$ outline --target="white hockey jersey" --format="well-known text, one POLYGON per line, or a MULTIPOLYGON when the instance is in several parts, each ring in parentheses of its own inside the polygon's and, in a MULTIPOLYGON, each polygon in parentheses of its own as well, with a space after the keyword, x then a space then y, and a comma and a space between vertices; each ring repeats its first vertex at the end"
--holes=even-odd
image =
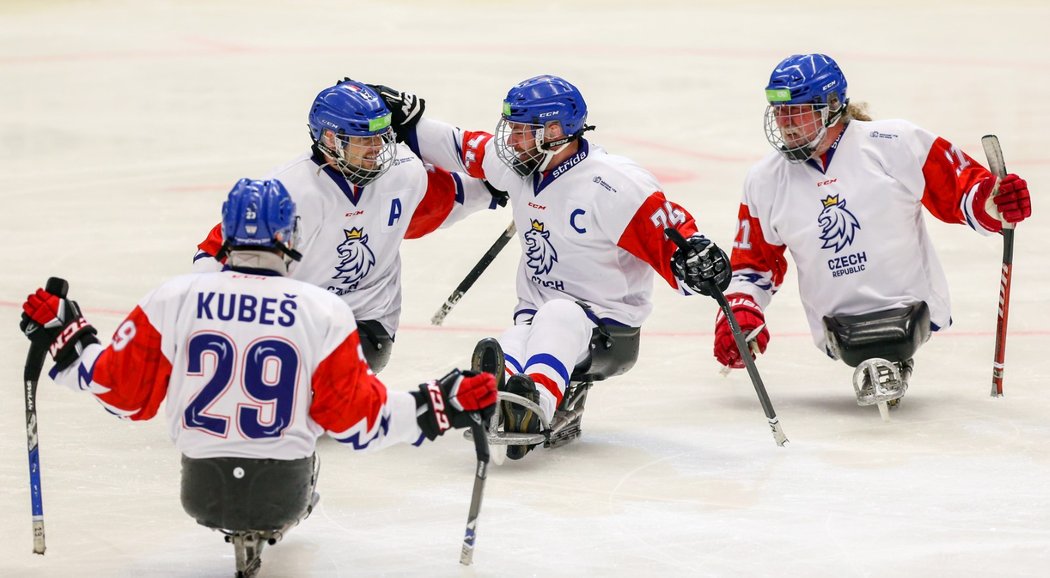
MULTIPOLYGON (((395 165, 372 183, 362 187, 352 185, 316 153, 306 154, 263 177, 280 180, 296 204, 301 237, 296 249, 304 255, 300 262, 292 264, 289 275, 338 295, 352 308, 357 319, 379 321, 391 336, 396 334, 401 306, 401 278, 400 246, 403 239, 417 238, 456 221, 477 210, 497 207, 493 198, 481 181, 433 167, 426 167, 406 145, 398 145, 395 165)), ((194 258, 194 271, 216 271, 222 266, 212 258, 222 246, 221 224, 214 227, 194 258)))
POLYGON ((514 314, 516 323, 530 319, 540 305, 552 299, 568 297, 588 303, 598 320, 639 327, 650 313, 654 269, 673 288, 687 294, 689 289, 680 288, 670 269, 670 259, 677 246, 663 235, 665 227, 674 226, 687 238, 697 231, 693 218, 683 207, 666 199, 657 180, 649 172, 628 159, 612 155, 582 138, 576 154, 544 173, 536 172, 525 180, 498 159, 491 133, 466 131, 424 117, 416 126, 415 135, 407 141, 418 147, 423 159, 439 166, 459 168, 508 192, 522 252, 515 284, 519 301, 514 314))
POLYGON ((151 419, 165 399, 170 436, 179 450, 190 458, 226 457, 296 459, 313 454, 317 438, 324 432, 355 449, 376 448, 399 442, 419 443, 423 438, 416 421, 416 400, 407 392, 387 390, 365 363, 353 314, 343 301, 322 289, 263 270, 229 271, 178 276, 147 295, 118 327, 109 346, 89 345, 77 363, 52 378, 72 388, 92 392, 109 412, 134 420, 151 419))
POLYGON ((946 279, 923 220, 922 206, 942 222, 965 223, 984 235, 990 234, 974 219, 973 202, 978 182, 990 177, 990 173, 954 145, 913 124, 901 120, 851 121, 824 160, 793 164, 774 151, 750 169, 746 177, 732 259, 734 275, 727 293, 749 293, 764 309, 782 283, 787 267, 784 251, 789 250, 798 269, 799 291, 815 345, 825 350, 823 316, 875 312, 924 301, 930 306, 932 330, 947 327, 951 321, 949 292, 946 279))

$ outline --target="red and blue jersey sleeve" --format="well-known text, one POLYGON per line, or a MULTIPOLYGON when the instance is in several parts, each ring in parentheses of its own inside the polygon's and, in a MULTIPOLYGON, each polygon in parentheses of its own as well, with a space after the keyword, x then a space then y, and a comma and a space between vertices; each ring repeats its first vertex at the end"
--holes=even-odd
POLYGON ((436 230, 445 222, 455 206, 457 200, 462 204, 463 187, 459 177, 439 167, 426 165, 426 191, 420 203, 413 214, 408 228, 405 235, 405 239, 412 239, 419 238, 436 230))
POLYGON ((338 441, 352 445, 355 449, 363 449, 376 440, 386 436, 390 428, 390 411, 387 406, 388 391, 370 369, 361 354, 358 331, 353 331, 317 366, 312 379, 313 397, 310 409, 311 418, 329 432, 338 441))
POLYGON ((938 137, 934 141, 922 167, 925 184, 922 201, 927 210, 939 220, 952 224, 965 223, 976 230, 984 231, 973 214, 977 187, 981 182, 991 177, 991 173, 963 151, 942 138, 938 137))
POLYGON ((197 249, 202 252, 206 253, 210 256, 214 256, 218 254, 218 250, 223 248, 223 223, 217 223, 209 232, 204 241, 197 244, 197 249))
POLYGON ((738 229, 730 259, 733 271, 733 278, 726 294, 743 291, 753 296, 760 305, 764 307, 783 282, 788 266, 785 256, 786 246, 769 243, 765 238, 761 222, 758 217, 751 215, 748 205, 741 203, 738 214, 738 229))
POLYGON ((474 178, 485 178, 485 172, 483 168, 488 142, 493 138, 492 134, 481 131, 463 131, 459 149, 461 163, 467 173, 474 178))
POLYGON ((198 250, 193 259, 195 266, 198 262, 205 261, 214 261, 215 256, 218 255, 223 245, 223 239, 221 223, 214 226, 209 232, 207 236, 202 242, 198 244, 198 250))
POLYGON ((670 260, 678 246, 667 237, 664 232, 665 228, 672 227, 679 231, 683 237, 688 238, 698 232, 694 219, 683 207, 666 199, 662 192, 656 191, 647 197, 630 220, 617 242, 618 246, 648 264, 659 273, 671 287, 679 289, 679 285, 671 269, 670 260))
POLYGON ((93 367, 90 379, 92 392, 112 413, 135 420, 146 420, 154 417, 166 395, 172 368, 171 361, 163 354, 161 335, 141 307, 136 307, 118 328, 113 337, 112 343, 99 355, 93 367))

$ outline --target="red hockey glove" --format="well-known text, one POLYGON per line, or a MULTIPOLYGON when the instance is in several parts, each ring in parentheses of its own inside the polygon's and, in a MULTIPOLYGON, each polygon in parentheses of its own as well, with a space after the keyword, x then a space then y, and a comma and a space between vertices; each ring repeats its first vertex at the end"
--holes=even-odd
POLYGON ((1018 223, 1031 215, 1031 201, 1026 181, 1014 174, 1008 174, 1000 182, 998 194, 992 198, 1003 219, 1009 223, 1018 223))
MULTIPOLYGON (((745 338, 758 327, 762 328, 753 340, 757 345, 760 352, 764 352, 770 338, 769 332, 765 325, 764 315, 761 309, 749 295, 742 293, 736 293, 725 296, 745 338)), ((715 323, 714 356, 722 365, 733 368, 742 368, 744 365, 728 321, 720 310, 715 323)))
POLYGON ((39 289, 28 297, 24 304, 20 328, 32 342, 46 345, 56 364, 58 371, 64 370, 75 362, 88 344, 99 342, 96 329, 85 320, 76 302, 58 296, 48 292, 44 289, 39 289))
POLYGON ((480 414, 483 423, 487 423, 493 414, 497 400, 495 378, 489 373, 462 372, 454 370, 440 379, 421 384, 418 392, 411 392, 416 397, 417 415, 417 422, 426 437, 431 440, 445 433, 448 429, 469 427, 472 421, 469 414, 476 412, 480 414))
POLYGON ((989 178, 979 184, 973 203, 975 217, 983 228, 992 232, 1000 232, 1004 223, 1018 223, 1031 215, 1031 201, 1026 181, 1014 174, 1009 174, 1000 181, 998 193, 992 197, 995 182, 995 178, 989 178))

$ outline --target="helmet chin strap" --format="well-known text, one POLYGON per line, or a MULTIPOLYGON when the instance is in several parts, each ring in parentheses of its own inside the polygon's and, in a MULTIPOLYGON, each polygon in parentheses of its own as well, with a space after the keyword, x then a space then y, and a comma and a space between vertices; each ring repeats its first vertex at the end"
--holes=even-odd
POLYGON ((593 129, 593 126, 589 126, 573 135, 566 136, 550 142, 544 142, 544 136, 545 130, 542 126, 536 130, 536 141, 544 143, 537 148, 545 156, 536 169, 541 172, 546 171, 551 163, 554 157, 563 151, 585 131, 593 129))
POLYGON ((537 168, 538 171, 542 172, 546 171, 553 160, 558 154, 568 147, 571 142, 571 140, 553 148, 546 148, 542 149, 543 158, 537 168))

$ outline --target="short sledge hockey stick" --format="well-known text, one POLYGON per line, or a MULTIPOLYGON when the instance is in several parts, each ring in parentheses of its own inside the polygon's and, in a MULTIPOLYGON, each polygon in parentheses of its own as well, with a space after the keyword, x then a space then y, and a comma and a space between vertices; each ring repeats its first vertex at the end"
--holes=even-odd
MULTIPOLYGON (((38 383, 47 354, 47 345, 34 343, 30 345, 24 369, 24 384, 26 419, 26 426, 33 536, 33 553, 43 555, 46 549, 42 497, 36 398, 38 383)), ((68 291, 68 283, 62 279, 53 277, 48 279, 45 288, 48 293, 64 298, 68 291)))
MULTIPOLYGON (((748 344, 745 339, 728 302, 720 289, 713 283, 707 282, 708 289, 711 295, 718 303, 727 319, 735 339, 736 344, 768 421, 773 436, 778 446, 783 446, 789 441, 785 434, 773 407, 757 369, 748 344)), ((684 251, 692 251, 693 249, 682 235, 675 229, 670 227, 665 229, 665 235, 684 251)))
POLYGON ((475 545, 478 519, 481 507, 490 456, 486 429, 480 414, 475 412, 470 415, 472 422, 471 427, 477 458, 477 462, 471 502, 460 557, 460 563, 467 566, 472 564, 475 545))

